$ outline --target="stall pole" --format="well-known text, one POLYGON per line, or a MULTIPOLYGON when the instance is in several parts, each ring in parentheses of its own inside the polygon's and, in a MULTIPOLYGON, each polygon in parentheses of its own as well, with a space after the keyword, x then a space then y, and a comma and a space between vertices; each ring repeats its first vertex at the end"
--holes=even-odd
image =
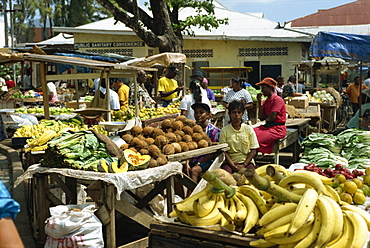
MULTIPOLYGON (((363 119, 362 116, 362 107, 361 109, 362 101, 362 62, 360 59, 359 63, 360 67, 360 76, 359 74, 360 79, 359 96, 358 100, 359 104, 359 107, 358 112, 359 110, 358 128, 361 128, 361 123, 363 119)), ((354 115, 357 113, 353 113, 354 115)))
POLYGON ((46 77, 46 73, 45 69, 46 65, 45 62, 40 62, 40 73, 42 88, 43 98, 44 112, 44 116, 46 120, 50 119, 49 103, 47 85, 46 77))
MULTIPOLYGON (((76 79, 74 79, 73 82, 74 82, 76 86, 75 90, 76 88, 76 106, 79 110, 80 107, 79 106, 79 97, 80 99, 79 94, 78 80, 76 79)), ((74 74, 78 73, 77 72, 77 69, 75 65, 74 67, 74 74)))
POLYGON ((137 87, 137 77, 136 79, 135 75, 133 76, 134 80, 134 93, 135 109, 135 117, 138 118, 139 116, 139 107, 138 102, 137 87))
MULTIPOLYGON (((106 76, 106 96, 107 106, 107 110, 112 110, 111 109, 110 102, 110 83, 109 78, 110 70, 108 70, 106 76)), ((107 114, 107 121, 110 122, 111 120, 111 112, 109 111, 107 114)))
POLYGON ((298 64, 296 64, 295 67, 296 83, 296 91, 298 94, 298 85, 299 77, 298 79, 299 75, 298 68, 298 64))

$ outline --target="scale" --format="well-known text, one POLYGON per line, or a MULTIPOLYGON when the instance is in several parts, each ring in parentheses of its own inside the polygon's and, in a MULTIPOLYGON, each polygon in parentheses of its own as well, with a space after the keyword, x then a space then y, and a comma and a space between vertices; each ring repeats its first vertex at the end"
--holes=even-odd
POLYGON ((94 125, 98 125, 103 115, 111 111, 106 109, 100 108, 86 108, 84 109, 78 109, 72 112, 75 113, 80 114, 83 119, 84 117, 84 124, 88 125, 90 127, 94 125))

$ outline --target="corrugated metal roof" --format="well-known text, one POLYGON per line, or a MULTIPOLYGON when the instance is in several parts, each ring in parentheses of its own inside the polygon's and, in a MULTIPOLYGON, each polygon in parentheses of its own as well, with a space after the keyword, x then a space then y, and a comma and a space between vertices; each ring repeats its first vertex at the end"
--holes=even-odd
MULTIPOLYGON (((277 22, 251 14, 233 11, 228 9, 214 0, 215 8, 215 16, 220 19, 227 18, 229 19, 229 25, 220 25, 219 28, 208 31, 202 28, 193 28, 196 37, 184 35, 184 39, 202 39, 243 40, 261 40, 282 41, 311 42, 311 37, 307 35, 282 29, 277 22)), ((122 35, 127 34, 136 35, 130 28, 126 27, 123 23, 115 21, 113 17, 107 19, 88 24, 73 28, 65 27, 53 27, 54 31, 60 32, 77 33, 95 33, 118 34, 122 35)), ((180 19, 184 19, 188 16, 194 14, 194 9, 190 8, 185 8, 180 11, 180 19)))
POLYGON ((329 9, 323 10, 318 10, 318 12, 295 20, 291 21, 291 27, 297 27, 320 26, 330 26, 351 25, 370 24, 370 0, 359 0, 354 2, 343 5, 329 9))

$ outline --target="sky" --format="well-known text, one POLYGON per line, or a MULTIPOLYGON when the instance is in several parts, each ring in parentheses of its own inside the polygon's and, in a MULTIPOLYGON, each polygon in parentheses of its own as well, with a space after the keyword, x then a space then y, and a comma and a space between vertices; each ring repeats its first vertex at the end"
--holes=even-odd
POLYGON ((218 2, 228 8, 228 9, 244 13, 255 12, 263 12, 265 18, 274 21, 282 23, 288 22, 301 17, 316 13, 320 9, 328 9, 356 1, 354 0, 218 0, 218 2))

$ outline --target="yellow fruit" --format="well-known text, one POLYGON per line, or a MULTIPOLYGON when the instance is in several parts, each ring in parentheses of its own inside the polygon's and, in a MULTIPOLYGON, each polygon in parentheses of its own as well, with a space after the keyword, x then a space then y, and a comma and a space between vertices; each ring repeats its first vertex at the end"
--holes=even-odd
POLYGON ((334 188, 337 192, 339 194, 343 193, 343 188, 342 188, 338 186, 339 187, 334 188))
POLYGON ((348 181, 344 183, 344 191, 350 194, 352 194, 356 193, 357 189, 357 184, 353 181, 348 181))
POLYGON ((358 205, 362 205, 366 202, 366 198, 364 194, 359 192, 356 192, 353 197, 353 200, 354 204, 358 205))
POLYGON ((341 200, 350 204, 352 204, 352 200, 353 200, 351 195, 347 193, 342 193, 341 192, 340 197, 341 200))
POLYGON ((346 182, 346 177, 342 174, 338 174, 334 177, 339 181, 339 184, 346 182))
POLYGON ((357 187, 357 188, 361 188, 363 183, 362 182, 359 178, 353 178, 352 181, 356 183, 357 187))
POLYGON ((368 174, 364 176, 363 179, 363 183, 369 186, 370 186, 370 174, 368 174))
POLYGON ((367 167, 365 170, 365 175, 370 175, 370 167, 367 167))
POLYGON ((368 186, 365 184, 363 184, 361 188, 365 195, 368 196, 369 196, 370 192, 370 190, 369 186, 368 186))

